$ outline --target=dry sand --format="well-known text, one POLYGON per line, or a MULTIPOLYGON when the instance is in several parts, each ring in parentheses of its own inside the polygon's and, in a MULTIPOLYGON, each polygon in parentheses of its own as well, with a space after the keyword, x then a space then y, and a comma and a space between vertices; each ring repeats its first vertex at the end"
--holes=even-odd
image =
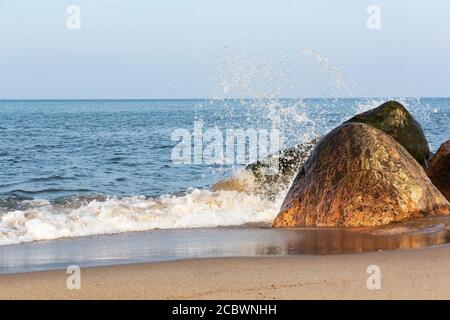
POLYGON ((81 290, 68 290, 66 286, 67 274, 63 271, 38 272, 0 276, 0 298, 5 299, 336 299, 414 299, 423 298, 450 299, 450 245, 431 248, 340 255, 245 258, 231 258, 203 259, 169 262, 81 269, 81 290), (378 265, 381 270, 381 290, 369 290, 366 286, 368 265, 378 265))

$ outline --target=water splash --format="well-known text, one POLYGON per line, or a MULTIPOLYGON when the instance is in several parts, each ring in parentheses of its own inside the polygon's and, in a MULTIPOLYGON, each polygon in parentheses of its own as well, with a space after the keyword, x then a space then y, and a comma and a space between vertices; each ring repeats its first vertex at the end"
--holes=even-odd
MULTIPOLYGON (((314 118, 311 114, 313 107, 303 98, 305 90, 304 84, 311 82, 308 72, 318 68, 326 77, 325 84, 332 88, 329 96, 351 95, 353 83, 350 77, 344 75, 342 69, 335 66, 322 54, 316 50, 307 48, 299 50, 292 55, 286 54, 279 56, 275 61, 263 53, 250 53, 246 51, 224 47, 222 57, 219 61, 217 87, 214 93, 214 100, 225 101, 229 99, 238 99, 240 104, 248 108, 248 117, 252 119, 252 125, 268 124, 278 127, 286 138, 286 147, 298 143, 306 142, 332 128, 318 128, 317 124, 320 113, 314 107, 314 118), (285 99, 288 92, 293 92, 297 98, 285 99), (252 118, 252 114, 260 114, 260 119, 252 118)), ((228 113, 233 112, 232 108, 225 107, 223 111, 228 113)), ((323 110, 330 106, 322 105, 323 110)))
MULTIPOLYGON (((219 60, 216 81, 218 85, 214 91, 212 104, 221 104, 220 111, 213 126, 218 127, 230 125, 225 119, 238 118, 244 109, 248 121, 244 122, 251 128, 259 127, 275 128, 281 132, 283 144, 282 149, 299 144, 304 144, 324 134, 333 127, 334 123, 326 123, 325 119, 333 101, 327 101, 319 106, 302 97, 306 91, 307 87, 312 81, 310 73, 315 72, 325 76, 320 79, 330 88, 330 96, 351 95, 353 84, 350 77, 344 75, 342 69, 334 65, 322 54, 316 50, 307 48, 278 56, 275 60, 270 56, 262 52, 224 47, 222 51, 222 56, 219 60), (297 98, 285 98, 290 91, 297 98)), ((215 173, 233 172, 238 168, 222 166, 214 169, 215 173)))
POLYGON ((318 51, 314 49, 307 48, 300 50, 300 57, 311 57, 316 64, 320 66, 324 70, 326 75, 331 83, 331 91, 327 94, 331 97, 337 98, 343 96, 353 96, 353 89, 355 84, 350 76, 346 76, 341 68, 336 66, 331 63, 328 58, 318 51))

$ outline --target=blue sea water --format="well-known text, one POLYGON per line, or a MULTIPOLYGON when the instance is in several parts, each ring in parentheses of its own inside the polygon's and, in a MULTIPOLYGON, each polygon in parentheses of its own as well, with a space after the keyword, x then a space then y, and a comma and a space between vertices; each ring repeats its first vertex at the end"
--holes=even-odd
MULTIPOLYGON (((242 165, 200 164, 174 164, 171 159, 171 152, 178 142, 171 139, 172 132, 180 128, 193 132, 194 121, 202 120, 205 128, 217 128, 223 132, 227 129, 270 129, 277 117, 285 148, 325 133, 355 114, 379 105, 387 99, 349 99, 205 100, 130 100, 0 101, 0 244, 6 244, 52 238, 161 228, 196 227, 246 223, 271 218, 271 214, 258 207, 258 198, 232 198, 236 195, 205 193, 208 187, 216 181, 231 175, 242 165), (235 208, 240 205, 248 216, 240 219, 241 212, 235 208), (214 212, 211 222, 207 220, 208 211, 214 212), (222 217, 221 212, 229 217, 222 217)), ((421 124, 433 152, 443 142, 450 138, 450 98, 400 99, 421 124)), ((272 211, 276 214, 276 203, 272 211)))

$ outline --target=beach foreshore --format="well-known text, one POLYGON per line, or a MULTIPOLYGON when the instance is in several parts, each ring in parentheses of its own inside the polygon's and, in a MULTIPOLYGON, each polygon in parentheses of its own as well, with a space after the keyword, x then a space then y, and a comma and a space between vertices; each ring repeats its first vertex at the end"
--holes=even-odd
POLYGON ((106 267, 85 268, 81 270, 81 289, 68 290, 66 283, 69 276, 64 270, 0 275, 0 299, 7 299, 432 299, 450 299, 450 244, 429 248, 335 255, 234 258, 197 259, 106 267), (369 265, 380 267, 381 279, 381 289, 368 289, 367 285, 369 265))

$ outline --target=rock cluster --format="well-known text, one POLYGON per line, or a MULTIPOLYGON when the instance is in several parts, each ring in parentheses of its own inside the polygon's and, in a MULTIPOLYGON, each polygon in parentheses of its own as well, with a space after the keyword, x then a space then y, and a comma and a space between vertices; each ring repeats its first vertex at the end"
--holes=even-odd
POLYGON ((426 173, 422 166, 426 167, 431 155, 427 141, 420 126, 404 106, 397 102, 390 101, 372 110, 356 116, 333 130, 320 140, 309 157, 299 170, 287 194, 280 211, 273 224, 274 227, 309 226, 377 226, 428 215, 450 215, 450 205, 448 201, 449 143, 444 144, 430 162, 426 173))

